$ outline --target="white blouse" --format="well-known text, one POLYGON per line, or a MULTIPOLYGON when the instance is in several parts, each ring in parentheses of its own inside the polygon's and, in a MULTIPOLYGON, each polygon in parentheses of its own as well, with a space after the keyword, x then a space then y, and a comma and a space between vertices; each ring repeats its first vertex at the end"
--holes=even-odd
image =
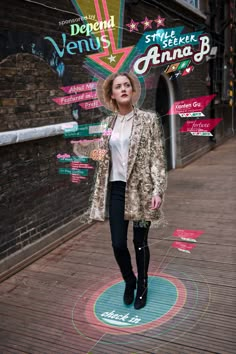
POLYGON ((110 173, 109 181, 122 181, 126 182, 127 168, 130 137, 132 129, 133 120, 134 112, 132 111, 126 115, 122 116, 123 115, 118 114, 112 133, 109 143, 111 154, 112 165, 110 173))

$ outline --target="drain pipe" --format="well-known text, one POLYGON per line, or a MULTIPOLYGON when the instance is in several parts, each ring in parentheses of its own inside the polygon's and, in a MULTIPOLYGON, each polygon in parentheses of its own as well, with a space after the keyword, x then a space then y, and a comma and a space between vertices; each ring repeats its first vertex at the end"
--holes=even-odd
MULTIPOLYGON (((172 169, 176 169, 176 159, 177 155, 176 150, 176 119, 175 114, 171 114, 169 115, 170 129, 170 137, 171 157, 171 165, 172 169)), ((162 75, 166 82, 168 89, 169 95, 170 101, 169 99, 170 104, 170 108, 174 103, 174 90, 172 85, 168 77, 164 74, 162 75)))
MULTIPOLYGON (((170 144, 171 142, 171 153, 172 169, 176 169, 176 119, 174 114, 171 114, 169 119, 170 119, 171 137, 170 144)), ((172 105, 174 102, 173 100, 172 105)))
MULTIPOLYGON (((232 86, 233 93, 233 97, 232 114, 232 132, 233 136, 235 134, 234 123, 235 106, 235 80, 233 80, 233 88, 232 86)), ((234 28, 236 19, 236 9, 235 11, 236 4, 236 0, 234 0, 233 3, 233 35, 233 45, 232 47, 234 48, 236 38, 236 33, 235 35, 236 28, 234 28)), ((234 51, 236 49, 233 49, 233 50, 234 51)), ((236 63, 232 64, 235 65, 235 64, 236 63)))
POLYGON ((234 125, 234 121, 235 117, 234 119, 235 109, 235 83, 233 86, 233 98, 232 113, 232 133, 234 136, 235 132, 234 125))

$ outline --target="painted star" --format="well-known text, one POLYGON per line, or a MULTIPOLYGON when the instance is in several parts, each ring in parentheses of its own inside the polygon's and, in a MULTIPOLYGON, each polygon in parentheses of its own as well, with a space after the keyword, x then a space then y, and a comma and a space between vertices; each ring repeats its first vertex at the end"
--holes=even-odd
POLYGON ((116 62, 116 56, 114 56, 111 54, 108 58, 108 60, 111 62, 109 63, 116 62))
POLYGON ((147 28, 152 28, 151 22, 152 24, 153 20, 149 20, 146 16, 144 20, 145 21, 140 22, 143 24, 144 28, 145 31, 147 28))
POLYGON ((130 28, 130 32, 137 31, 138 31, 138 26, 139 22, 134 22, 133 18, 132 20, 131 18, 131 22, 128 24, 125 25, 130 28))
POLYGON ((165 18, 163 18, 159 16, 158 17, 156 20, 154 20, 157 24, 157 28, 161 27, 160 26, 164 27, 166 25, 164 24, 165 18))

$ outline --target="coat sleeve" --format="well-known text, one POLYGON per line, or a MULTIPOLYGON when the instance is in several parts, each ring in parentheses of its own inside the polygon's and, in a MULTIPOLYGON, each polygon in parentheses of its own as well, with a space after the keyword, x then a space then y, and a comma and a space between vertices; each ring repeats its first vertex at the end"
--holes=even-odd
POLYGON ((158 195, 162 198, 165 191, 167 187, 167 174, 166 161, 164 147, 164 136, 163 136, 160 124, 160 118, 154 113, 152 117, 151 132, 151 177, 153 184, 153 196, 158 195))

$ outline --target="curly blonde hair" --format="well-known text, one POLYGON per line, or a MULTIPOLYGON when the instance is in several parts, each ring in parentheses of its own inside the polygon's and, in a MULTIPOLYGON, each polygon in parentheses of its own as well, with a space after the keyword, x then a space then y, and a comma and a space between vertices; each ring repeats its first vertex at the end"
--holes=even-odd
POLYGON ((125 72, 120 72, 122 73, 117 72, 112 74, 104 81, 103 88, 103 94, 105 102, 114 110, 118 110, 118 106, 116 100, 111 98, 112 94, 112 89, 113 83, 116 78, 120 76, 125 76, 129 79, 132 89, 133 92, 136 92, 135 86, 135 82, 133 78, 129 73, 125 72))

